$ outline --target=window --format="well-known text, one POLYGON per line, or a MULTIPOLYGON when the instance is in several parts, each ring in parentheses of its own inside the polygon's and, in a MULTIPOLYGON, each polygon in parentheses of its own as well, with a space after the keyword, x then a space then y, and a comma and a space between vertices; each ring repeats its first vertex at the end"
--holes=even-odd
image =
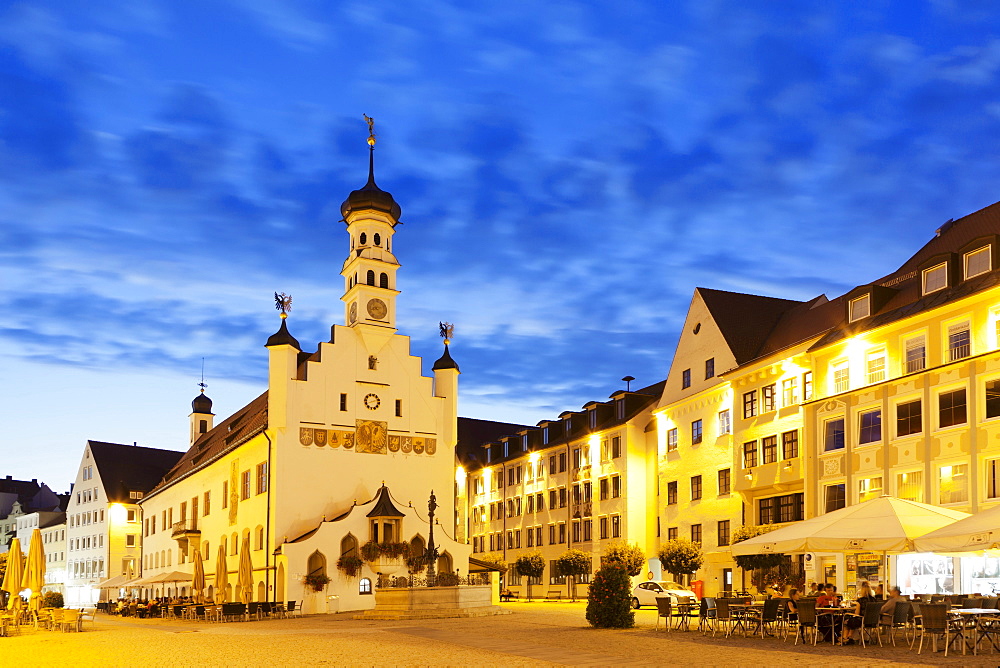
POLYGON ((729 494, 731 489, 730 474, 730 469, 726 468, 718 471, 718 483, 719 495, 729 494))
POLYGON ((743 415, 744 419, 754 417, 757 413, 757 394, 756 390, 754 390, 743 394, 743 415))
POLYGON ((882 382, 885 378, 886 356, 884 351, 877 351, 868 355, 866 360, 867 384, 872 384, 882 382))
POLYGON ((801 492, 781 496, 758 499, 758 515, 760 524, 769 524, 799 521, 804 518, 804 496, 801 492))
POLYGON ((241 500, 249 499, 251 492, 251 473, 249 469, 242 472, 241 477, 241 500))
POLYGON ((870 295, 866 294, 850 301, 850 308, 849 321, 854 322, 869 316, 871 313, 871 308, 870 295))
POLYGON ((601 478, 599 481, 599 496, 600 500, 607 500, 609 497, 609 483, 608 478, 601 478))
POLYGON ((403 417, 403 401, 400 399, 395 399, 395 417, 403 417))
POLYGON ((619 475, 615 475, 611 477, 612 483, 612 497, 617 498, 621 496, 621 479, 619 475))
POLYGON ((970 331, 968 322, 958 324, 948 327, 948 347, 949 361, 954 361, 968 357, 971 353, 970 342, 970 331))
POLYGON ((918 471, 897 474, 896 487, 897 485, 896 497, 903 499, 918 502, 923 502, 922 472, 918 471))
POLYGON ((534 547, 534 533, 532 529, 528 528, 526 536, 526 546, 530 548, 530 547, 534 547))
POLYGON ((761 463, 766 464, 775 462, 777 459, 777 436, 769 436, 762 439, 761 444, 761 452, 762 456, 761 463))
POLYGON ((846 501, 845 484, 841 484, 825 485, 825 498, 826 512, 830 512, 846 507, 846 501))
POLYGON ((969 491, 968 468, 966 464, 940 466, 939 471, 939 504, 967 503, 969 499, 969 491))
POLYGON ((745 442, 743 448, 743 462, 744 468, 749 469, 757 466, 757 452, 756 441, 751 441, 749 442, 745 442))
POLYGON ((256 465, 256 494, 266 493, 268 489, 268 464, 266 461, 256 465))
POLYGON ((348 411, 347 402, 347 393, 340 393, 340 411, 348 411))
POLYGON ((731 434, 731 416, 730 411, 727 409, 718 413, 718 421, 719 435, 731 434))
POLYGON ((702 442, 702 420, 699 419, 692 422, 691 425, 691 432, 692 444, 697 444, 702 442))
POLYGON ((667 532, 667 540, 676 540, 678 537, 678 527, 668 527, 667 532))
POLYGON ((813 395, 812 378, 812 372, 807 372, 803 374, 803 400, 807 401, 811 400, 813 395))
POLYGON ((712 379, 715 375, 715 371, 714 358, 711 358, 705 361, 705 379, 712 379))
POLYGON ((621 440, 620 436, 614 436, 611 440, 611 454, 612 458, 619 458, 621 455, 621 440))
POLYGON ((677 503, 677 481, 671 481, 667 483, 667 505, 673 505, 677 503))
POLYGON ((667 431, 667 450, 672 451, 676 450, 678 446, 678 432, 677 428, 672 428, 667 431))
POLYGON ((372 595, 372 581, 368 578, 361 578, 359 582, 359 595, 372 595))
POLYGON ((682 373, 682 389, 690 388, 691 384, 691 369, 685 369, 682 373))
POLYGON ((991 270, 990 246, 986 246, 968 253, 964 254, 964 278, 967 279, 987 272, 991 270))
POLYGON ((793 406, 799 403, 798 390, 798 378, 791 378, 782 380, 782 389, 783 407, 793 406))
POLYGON ((906 373, 912 373, 920 371, 926 368, 926 351, 925 340, 923 336, 909 339, 905 343, 905 357, 906 373))
POLYGON ((691 541, 695 543, 702 543, 702 524, 692 524, 690 528, 691 536, 691 541))
POLYGON ((762 412, 769 412, 775 410, 775 402, 776 386, 772 384, 763 387, 761 391, 761 400, 762 404, 761 408, 762 412))
POLYGON ((127 512, 127 522, 138 522, 138 514, 137 510, 133 509, 129 509, 127 512))
POLYGON ((566 454, 567 453, 563 452, 559 454, 559 472, 561 473, 566 471, 566 454))
MULTIPOLYGON (((223 481, 222 488, 222 495, 221 500, 223 510, 228 507, 228 481, 223 481)), ((166 520, 164 520, 164 528, 166 528, 166 520)))
POLYGON ((557 490, 549 490, 549 506, 552 510, 558 507, 557 490))
POLYGON ((561 545, 566 542, 566 523, 562 522, 558 524, 558 541, 561 545))
POLYGON ((601 539, 608 539, 608 517, 601 517, 599 520, 599 535, 601 539))
POLYGON ((702 475, 691 476, 691 500, 700 500, 702 497, 702 475))
POLYGON ((624 398, 620 398, 615 401, 616 419, 620 420, 624 420, 626 415, 626 403, 624 398))
POLYGON ((965 423, 967 418, 966 393, 965 388, 953 391, 939 394, 939 426, 942 428, 965 423))
POLYGON ((834 393, 839 393, 847 391, 849 388, 849 368, 846 361, 842 361, 834 364, 833 371, 834 393))
POLYGON ((985 418, 991 418, 1000 416, 1000 380, 986 381, 985 388, 985 418))
POLYGON ((717 544, 720 546, 726 546, 730 544, 730 520, 722 520, 717 522, 717 544))
POLYGON ((566 507, 567 503, 567 496, 568 498, 567 490, 564 486, 559 489, 559 507, 562 508, 566 507))
POLYGON ((798 443, 798 434, 797 430, 782 433, 782 441, 783 459, 788 460, 796 458, 798 455, 799 450, 798 443))
POLYGON ((859 488, 858 501, 863 502, 871 499, 880 497, 882 494, 882 477, 873 477, 859 480, 859 488))
POLYGON ((556 455, 549 456, 549 475, 553 475, 557 473, 556 455))
POLYGON ((985 462, 986 466, 985 487, 986 485, 986 498, 991 499, 995 499, 1000 498, 1000 459, 990 459, 985 462))
POLYGON ((947 287, 947 263, 942 263, 923 271, 923 294, 928 294, 947 287))
POLYGON ((825 421, 825 451, 830 451, 845 448, 844 423, 844 418, 825 421))
MULTIPOLYGON (((211 501, 210 491, 205 491, 203 495, 203 516, 208 516, 210 513, 210 499, 211 501)), ((153 518, 153 529, 155 534, 155 515, 153 518)))
POLYGON ((882 437, 881 430, 881 409, 869 411, 860 413, 859 417, 860 421, 859 444, 865 444, 880 441, 882 437))
MULTIPOLYGON (((549 524, 549 545, 556 544, 556 526, 553 524, 549 524)), ((491 542, 491 551, 493 548, 491 542)))
POLYGON ((613 515, 610 517, 611 523, 611 528, 612 538, 621 538, 621 519, 619 515, 613 515))
POLYGON ((897 437, 918 433, 922 432, 922 404, 920 399, 902 403, 896 405, 897 421, 897 437))

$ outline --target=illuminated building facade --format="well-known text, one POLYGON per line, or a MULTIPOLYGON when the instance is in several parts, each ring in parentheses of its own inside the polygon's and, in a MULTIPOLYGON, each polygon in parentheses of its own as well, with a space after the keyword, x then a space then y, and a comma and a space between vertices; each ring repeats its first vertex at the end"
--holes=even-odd
MULTIPOLYGON (((581 411, 566 411, 555 420, 547 420, 476 447, 463 448, 459 456, 466 469, 463 495, 468 509, 468 532, 474 555, 497 552, 510 564, 523 554, 539 550, 547 564, 544 575, 534 584, 563 585, 567 579, 556 571, 552 561, 572 547, 592 554, 592 567, 599 566, 604 547, 615 542, 637 543, 647 555, 655 555, 657 539, 655 450, 650 448, 646 430, 652 429, 652 410, 662 391, 663 382, 635 391, 617 391, 607 401, 586 403, 581 411)), ((507 586, 522 587, 528 583, 511 570, 506 575, 507 586)), ((653 557, 649 569, 659 573, 659 562, 653 557)), ((588 575, 578 581, 589 581, 588 575)))

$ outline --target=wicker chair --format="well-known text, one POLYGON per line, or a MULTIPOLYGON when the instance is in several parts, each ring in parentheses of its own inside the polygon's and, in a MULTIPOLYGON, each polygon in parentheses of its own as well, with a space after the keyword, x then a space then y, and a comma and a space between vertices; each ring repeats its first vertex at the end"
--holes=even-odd
POLYGON ((714 630, 715 620, 717 610, 716 605, 716 599, 713 597, 703 597, 701 600, 699 618, 698 630, 704 632, 710 630, 714 630))
POLYGON ((661 618, 665 620, 665 630, 669 632, 671 617, 673 612, 672 607, 672 600, 669 596, 655 597, 657 609, 657 616, 655 629, 658 629, 659 621, 661 618))
POLYGON ((945 645, 944 652, 946 657, 951 645, 957 640, 964 640, 963 626, 954 624, 949 618, 948 613, 949 605, 945 603, 937 603, 935 604, 922 604, 921 609, 920 640, 918 648, 918 654, 922 653, 922 648, 925 636, 931 635, 933 646, 933 651, 937 652, 937 637, 943 637, 945 645))
POLYGON ((801 598, 796 603, 796 607, 798 612, 797 629, 795 643, 797 645, 800 635, 805 643, 805 631, 811 628, 813 639, 813 645, 816 645, 818 633, 816 613, 815 609, 816 599, 806 598, 801 598))

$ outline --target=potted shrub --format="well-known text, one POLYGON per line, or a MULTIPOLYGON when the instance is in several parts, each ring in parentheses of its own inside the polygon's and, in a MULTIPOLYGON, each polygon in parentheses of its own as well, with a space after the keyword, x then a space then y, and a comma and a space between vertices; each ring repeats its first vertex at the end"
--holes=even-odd
POLYGON ((336 565, 339 570, 349 577, 355 577, 360 574, 364 561, 359 557, 355 555, 344 555, 339 558, 336 565))
POLYGON ((303 583, 312 588, 313 592, 320 592, 330 583, 330 578, 323 574, 310 574, 305 576, 303 583))

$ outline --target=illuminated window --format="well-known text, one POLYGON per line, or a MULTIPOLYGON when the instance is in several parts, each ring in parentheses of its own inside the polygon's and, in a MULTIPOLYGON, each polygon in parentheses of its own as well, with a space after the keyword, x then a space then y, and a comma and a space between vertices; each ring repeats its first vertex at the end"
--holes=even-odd
POLYGON ((1000 380, 986 381, 985 388, 985 413, 986 418, 991 418, 1000 416, 1000 380))
POLYGON ((807 401, 811 400, 813 395, 812 378, 812 372, 807 372, 803 374, 803 399, 807 401))
POLYGON ((949 392, 944 392, 939 395, 939 427, 942 428, 966 423, 967 418, 966 391, 965 388, 949 392))
POLYGON ((775 462, 777 459, 777 436, 769 436, 761 439, 761 463, 766 464, 775 462))
POLYGON ((842 418, 825 421, 825 434, 824 447, 825 451, 830 451, 845 448, 844 419, 842 418))
POLYGON ((859 444, 865 444, 881 441, 881 430, 882 422, 881 409, 863 412, 859 416, 859 444))
POLYGON ((692 444, 697 444, 702 442, 702 420, 699 419, 692 422, 691 425, 691 430, 692 444))
POLYGON ((905 357, 906 373, 913 373, 923 370, 926 366, 926 348, 924 336, 914 338, 910 339, 905 342, 905 357))
POLYGON ((964 464, 940 466, 939 471, 939 504, 945 504, 964 503, 968 501, 968 466, 964 464))
POLYGON ((967 279, 987 272, 991 270, 991 246, 985 246, 964 255, 964 277, 967 279))
POLYGON ((670 451, 676 450, 678 446, 678 431, 676 428, 672 428, 667 431, 667 450, 670 451))
POLYGON ((783 407, 793 406, 799 403, 798 390, 798 378, 790 378, 782 381, 782 387, 783 407))
POLYGON ((691 369, 685 369, 682 373, 682 389, 690 388, 691 384, 691 369))
POLYGON ((729 494, 731 487, 731 480, 730 469, 726 468, 718 471, 718 481, 719 495, 729 494))
POLYGON ((826 512, 830 512, 846 507, 846 501, 845 484, 841 484, 825 485, 825 500, 826 512))
POLYGON ((730 411, 728 409, 718 412, 719 435, 723 435, 731 433, 731 420, 730 411))
POLYGON ((798 457, 799 450, 798 443, 798 434, 797 430, 782 433, 782 438, 783 460, 789 460, 798 457))
POLYGON ((745 469, 750 469, 757 466, 757 445, 755 441, 744 442, 743 451, 743 464, 745 469))
POLYGON ((948 331, 948 353, 949 361, 953 361, 965 358, 969 356, 971 352, 969 322, 965 322, 949 326, 948 331))
POLYGON ((867 384, 873 384, 885 380, 885 374, 886 360, 885 351, 879 351, 868 355, 866 360, 867 384))
POLYGON ((922 472, 917 471, 903 473, 897 474, 896 487, 896 496, 901 499, 919 502, 923 502, 923 493, 922 472))
POLYGON ((847 391, 849 388, 849 369, 847 361, 839 361, 834 364, 832 372, 834 387, 834 393, 839 393, 847 391))
POLYGON ((947 263, 942 263, 923 271, 923 294, 928 294, 942 289, 947 287, 947 263))
POLYGON ((862 319, 870 315, 870 295, 867 294, 850 301, 850 313, 849 320, 852 322, 862 319))
POLYGON ((858 480, 858 501, 861 502, 882 496, 882 477, 872 477, 858 480))
POLYGON ((761 401, 762 405, 761 408, 762 412, 769 412, 775 410, 775 402, 776 386, 772 384, 763 387, 761 391, 761 401))
POLYGON ((743 394, 743 413, 744 419, 754 417, 757 413, 757 394, 756 390, 754 390, 743 394))
POLYGON ((361 578, 359 582, 359 594, 364 595, 372 595, 372 581, 368 578, 361 578))
POLYGON ((920 399, 902 403, 896 405, 897 438, 898 437, 922 432, 922 403, 920 399))

